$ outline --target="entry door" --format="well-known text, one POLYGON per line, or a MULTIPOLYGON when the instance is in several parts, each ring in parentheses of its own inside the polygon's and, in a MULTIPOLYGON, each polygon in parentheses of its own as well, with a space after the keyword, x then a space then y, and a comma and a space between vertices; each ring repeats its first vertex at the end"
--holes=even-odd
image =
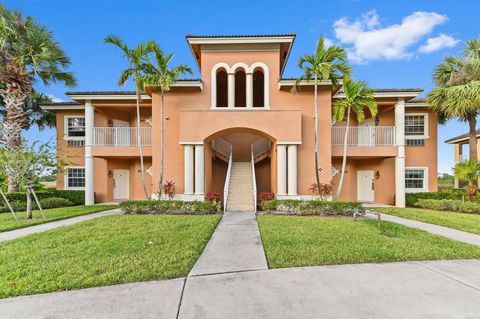
POLYGON ((374 202, 374 170, 358 170, 357 173, 357 200, 361 202, 374 202))
POLYGON ((375 145, 375 128, 374 130, 375 123, 373 118, 369 118, 371 119, 366 119, 362 122, 359 124, 358 145, 361 146, 371 146, 375 145))
POLYGON ((129 170, 119 169, 114 169, 113 172, 114 183, 113 196, 114 201, 118 201, 127 200, 129 199, 129 170))
POLYGON ((113 120, 113 125, 115 133, 114 134, 114 140, 115 146, 131 146, 131 134, 130 125, 128 121, 117 120, 113 120))

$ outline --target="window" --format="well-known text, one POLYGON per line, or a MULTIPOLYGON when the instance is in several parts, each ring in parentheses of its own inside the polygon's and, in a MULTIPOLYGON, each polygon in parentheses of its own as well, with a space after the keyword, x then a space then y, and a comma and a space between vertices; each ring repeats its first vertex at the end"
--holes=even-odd
POLYGON ((428 138, 428 114, 409 114, 405 116, 405 135, 406 139, 423 139, 428 138))
POLYGON ((70 168, 66 168, 65 175, 65 184, 64 188, 67 189, 84 189, 85 185, 85 169, 82 167, 68 167, 70 168))
POLYGON ((424 146, 425 144, 425 140, 423 139, 407 139, 406 141, 406 145, 409 146, 424 146))
POLYGON ((235 74, 235 107, 246 107, 246 75, 245 71, 241 70, 242 71, 237 71, 235 74))
POLYGON ((264 73, 259 69, 260 70, 256 70, 253 74, 253 107, 264 107, 265 103, 264 102, 264 96, 265 92, 264 87, 265 80, 264 77, 264 73))
POLYGON ((227 107, 228 105, 228 76, 226 71, 224 70, 220 70, 216 75, 216 107, 227 107))
POLYGON ((85 118, 82 116, 66 116, 65 119, 65 129, 64 133, 66 141, 67 140, 80 140, 85 139, 85 118))
POLYGON ((405 186, 406 192, 420 192, 427 191, 427 168, 406 168, 405 173, 405 186))

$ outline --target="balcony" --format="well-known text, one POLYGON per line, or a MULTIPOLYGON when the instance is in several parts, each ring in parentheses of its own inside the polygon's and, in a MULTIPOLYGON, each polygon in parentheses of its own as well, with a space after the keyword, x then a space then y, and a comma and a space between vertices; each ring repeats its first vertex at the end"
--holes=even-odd
MULTIPOLYGON (((397 149, 395 146, 395 126, 353 126, 348 129, 347 143, 348 147, 348 155, 354 157, 392 157, 397 155, 397 149)), ((334 126, 332 129, 332 156, 342 156, 346 130, 346 126, 334 126)))
POLYGON ((135 127, 95 127, 93 134, 93 155, 99 157, 134 157, 139 156, 139 150, 138 148, 139 144, 138 131, 140 134, 141 145, 144 146, 144 156, 151 156, 152 152, 151 148, 152 144, 152 127, 142 127, 138 129, 135 127))

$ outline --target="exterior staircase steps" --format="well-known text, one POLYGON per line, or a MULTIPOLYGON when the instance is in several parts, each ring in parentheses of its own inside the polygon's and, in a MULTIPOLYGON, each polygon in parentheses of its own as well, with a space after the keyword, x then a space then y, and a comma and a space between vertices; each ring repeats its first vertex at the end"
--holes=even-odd
POLYGON ((253 190, 252 171, 251 162, 233 162, 231 170, 228 198, 227 203, 227 211, 254 211, 255 207, 253 201, 254 197, 253 190))

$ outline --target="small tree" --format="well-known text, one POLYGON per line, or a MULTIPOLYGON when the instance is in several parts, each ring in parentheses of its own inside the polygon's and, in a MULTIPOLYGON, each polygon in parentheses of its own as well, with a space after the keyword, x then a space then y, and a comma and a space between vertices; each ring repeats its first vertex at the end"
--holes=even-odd
POLYGON ((30 146, 23 140, 19 147, 8 151, 4 149, 0 149, 0 169, 6 176, 15 178, 26 190, 27 200, 27 218, 32 220, 32 196, 34 197, 40 210, 42 209, 33 189, 34 186, 42 175, 51 174, 55 172, 57 167, 56 157, 49 143, 43 144, 36 142, 30 146))
POLYGON ((465 179, 469 182, 465 189, 470 201, 473 201, 475 198, 477 190, 477 182, 480 175, 480 162, 476 161, 467 160, 459 163, 454 167, 454 173, 457 178, 461 179, 465 179))

